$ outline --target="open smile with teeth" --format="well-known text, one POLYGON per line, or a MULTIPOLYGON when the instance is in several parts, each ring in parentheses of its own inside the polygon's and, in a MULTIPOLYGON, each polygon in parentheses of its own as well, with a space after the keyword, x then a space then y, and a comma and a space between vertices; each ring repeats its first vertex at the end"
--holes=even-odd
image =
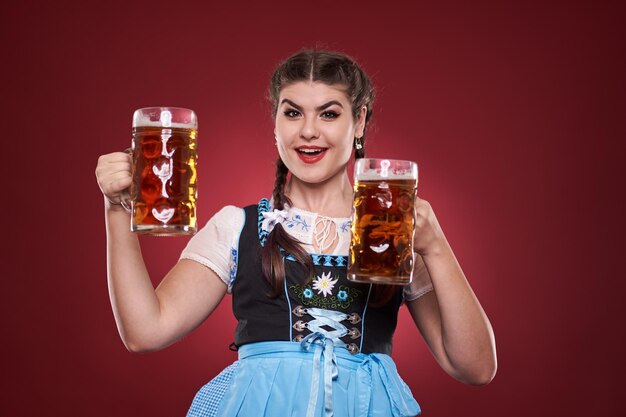
POLYGON ((303 154, 308 155, 315 155, 319 154, 327 149, 328 148, 298 148, 297 151, 303 154))
POLYGON ((314 164, 322 160, 325 156, 326 152, 329 148, 318 147, 314 146, 302 146, 295 149, 300 160, 307 164, 314 164))

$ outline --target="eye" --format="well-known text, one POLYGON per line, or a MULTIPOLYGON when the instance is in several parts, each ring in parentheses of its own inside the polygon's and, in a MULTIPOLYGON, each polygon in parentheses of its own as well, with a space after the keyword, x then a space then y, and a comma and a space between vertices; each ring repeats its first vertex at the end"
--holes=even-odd
POLYGON ((340 114, 334 111, 326 111, 322 113, 321 116, 324 119, 336 119, 340 114))
POLYGON ((299 116, 300 116, 300 112, 296 111, 298 110, 289 109, 287 110, 286 110, 282 113, 288 118, 295 118, 299 116))

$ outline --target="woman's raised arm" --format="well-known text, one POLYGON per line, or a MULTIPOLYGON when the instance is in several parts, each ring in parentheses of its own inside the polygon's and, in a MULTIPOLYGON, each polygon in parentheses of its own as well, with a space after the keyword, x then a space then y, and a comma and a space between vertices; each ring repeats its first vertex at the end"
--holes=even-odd
POLYGON ((134 352, 141 352, 159 350, 173 343, 186 335, 204 321, 219 304, 226 292, 227 286, 212 270, 194 261, 184 259, 179 261, 164 278, 155 291, 143 259, 138 238, 130 229, 130 215, 121 205, 122 192, 130 185, 130 156, 121 152, 117 152, 99 157, 96 176, 104 197, 107 249, 108 288, 112 307, 119 333, 127 349, 134 352))

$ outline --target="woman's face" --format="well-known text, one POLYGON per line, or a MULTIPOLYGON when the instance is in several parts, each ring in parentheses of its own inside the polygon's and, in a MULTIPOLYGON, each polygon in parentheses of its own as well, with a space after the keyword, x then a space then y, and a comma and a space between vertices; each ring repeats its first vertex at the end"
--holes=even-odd
POLYGON ((275 124, 275 134, 280 157, 294 176, 307 183, 320 183, 332 178, 344 170, 351 156, 354 137, 363 136, 365 115, 366 111, 365 106, 360 110, 356 120, 353 118, 351 104, 343 85, 329 85, 318 82, 301 81, 288 85, 281 90, 279 98, 275 124))

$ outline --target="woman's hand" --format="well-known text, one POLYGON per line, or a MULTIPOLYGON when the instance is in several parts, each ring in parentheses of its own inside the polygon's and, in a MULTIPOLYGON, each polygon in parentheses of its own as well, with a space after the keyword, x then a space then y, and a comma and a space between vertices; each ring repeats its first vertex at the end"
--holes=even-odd
POLYGON ((426 256, 440 248, 442 244, 445 244, 445 238, 442 230, 429 202, 418 197, 416 197, 414 205, 415 217, 415 226, 414 251, 418 253, 422 256, 426 256))
POLYGON ((105 204, 107 208, 123 209, 125 201, 128 197, 127 190, 131 183, 131 156, 125 152, 114 152, 99 157, 95 172, 98 184, 105 198, 105 204))

